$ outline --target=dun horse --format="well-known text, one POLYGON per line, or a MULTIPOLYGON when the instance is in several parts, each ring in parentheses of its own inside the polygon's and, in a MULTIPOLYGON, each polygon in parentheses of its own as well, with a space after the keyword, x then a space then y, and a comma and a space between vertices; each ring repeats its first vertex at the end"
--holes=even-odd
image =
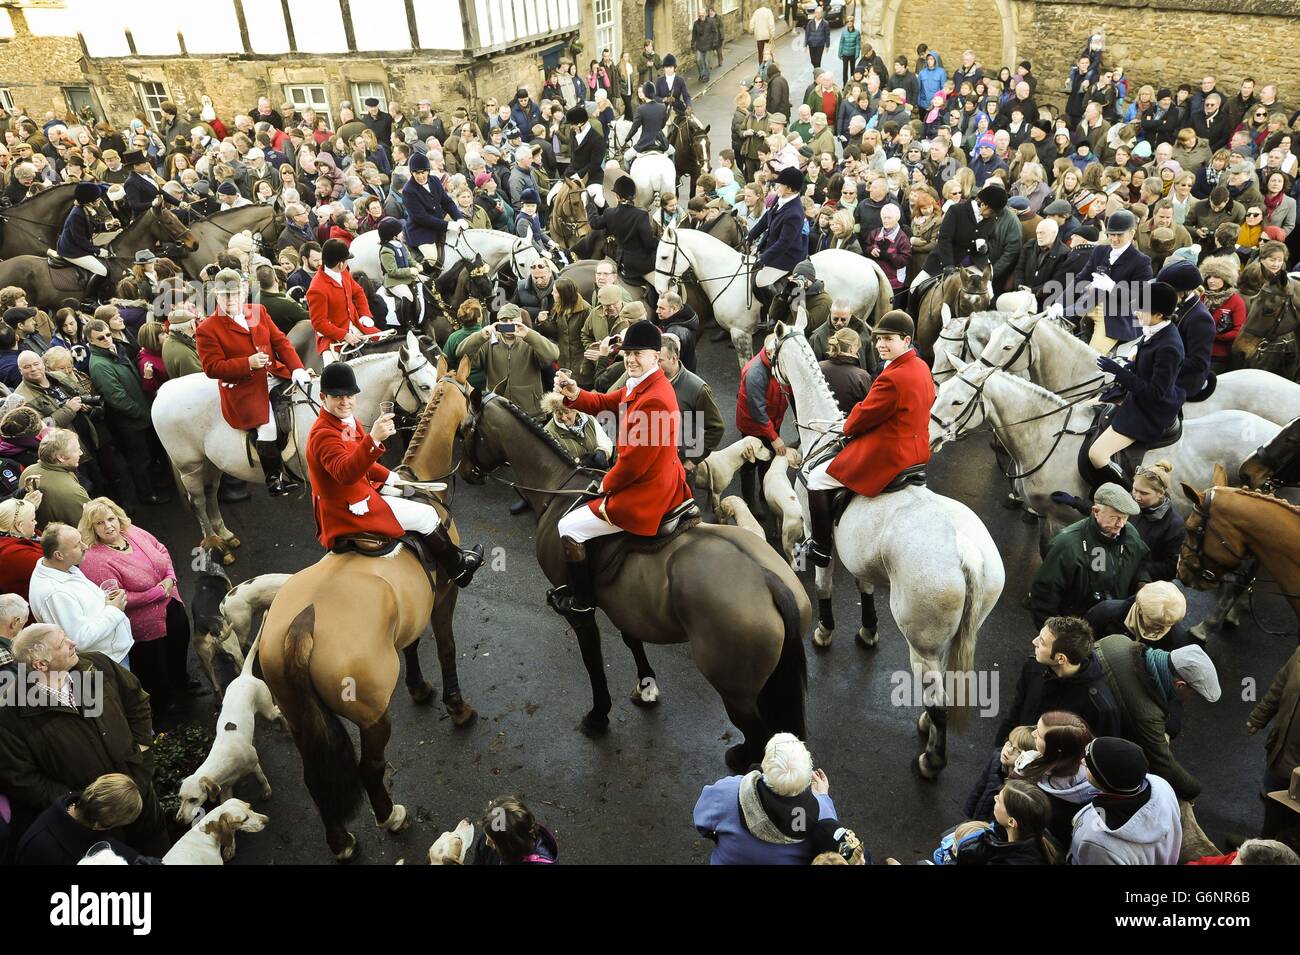
POLYGON ((928 360, 933 360, 933 348, 947 317, 964 317, 991 307, 991 268, 987 265, 982 269, 972 266, 959 268, 938 277, 937 281, 922 295, 917 305, 916 338, 917 350, 928 360))
MULTIPOLYGON (((405 684, 415 703, 430 704, 437 693, 421 672, 417 641, 430 623, 437 643, 446 709, 456 727, 468 724, 476 714, 459 689, 452 622, 458 590, 439 569, 433 584, 420 562, 405 546, 386 557, 331 553, 288 579, 267 611, 259 651, 263 675, 289 725, 303 761, 305 783, 324 823, 328 845, 340 862, 353 858, 358 841, 346 825, 367 794, 377 823, 392 834, 405 829, 412 821, 404 806, 394 803, 385 781, 385 749, 392 732, 390 704, 404 658, 405 684), (344 719, 360 730, 360 763, 344 719)), ((467 410, 468 361, 448 375, 445 359, 439 359, 437 383, 401 466, 417 480, 430 481, 448 476, 455 437, 467 410)), ((438 494, 442 519, 451 520, 438 494)), ((458 539, 453 521, 451 539, 458 539)))
MULTIPOLYGON (((804 707, 806 664, 801 635, 811 621, 811 606, 800 582, 778 553, 763 540, 740 528, 699 524, 657 545, 643 539, 602 541, 598 564, 606 564, 612 549, 631 544, 620 570, 609 580, 598 572, 595 589, 598 604, 627 640, 657 644, 689 643, 692 660, 721 696, 729 718, 743 734, 743 740, 726 751, 726 764, 738 772, 760 759, 770 735, 784 730, 806 738, 804 707)), ((509 462, 519 479, 518 490, 529 499, 538 522, 536 553, 541 568, 554 585, 568 577, 556 525, 593 478, 589 469, 582 468, 517 407, 493 393, 481 398, 476 392, 471 398, 472 416, 464 429, 461 474, 470 483, 482 483, 487 475, 509 462)), ((611 701, 601 653, 599 630, 592 615, 569 616, 592 685, 593 705, 580 724, 585 733, 598 734, 608 730, 611 701)))

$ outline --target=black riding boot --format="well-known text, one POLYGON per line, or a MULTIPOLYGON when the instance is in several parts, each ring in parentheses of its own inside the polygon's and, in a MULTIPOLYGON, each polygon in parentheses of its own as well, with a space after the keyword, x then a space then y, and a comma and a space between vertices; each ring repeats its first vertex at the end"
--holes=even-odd
POLYGON ((247 488, 247 483, 222 472, 219 480, 218 499, 221 503, 235 503, 249 500, 251 495, 247 488))
POLYGON ((89 273, 85 284, 84 301, 88 304, 97 306, 101 300, 100 296, 102 292, 106 287, 108 283, 108 277, 89 273))
POLYGON ((833 529, 831 509, 833 491, 809 489, 808 495, 811 529, 811 545, 807 552, 808 558, 815 566, 826 567, 830 565, 833 545, 833 529))
POLYGON ((469 585, 475 573, 483 561, 483 545, 476 545, 471 548, 462 548, 452 541, 444 525, 440 523, 433 532, 421 537, 427 543, 434 558, 456 586, 464 588, 469 585))
POLYGON ((256 450, 265 475, 267 489, 271 496, 284 496, 301 489, 302 485, 285 474, 279 450, 275 441, 256 441, 256 450))
POLYGON ((548 593, 548 603, 558 612, 564 615, 584 613, 594 613, 595 606, 593 582, 590 563, 585 545, 566 537, 562 539, 568 574, 568 584, 552 590, 548 593))

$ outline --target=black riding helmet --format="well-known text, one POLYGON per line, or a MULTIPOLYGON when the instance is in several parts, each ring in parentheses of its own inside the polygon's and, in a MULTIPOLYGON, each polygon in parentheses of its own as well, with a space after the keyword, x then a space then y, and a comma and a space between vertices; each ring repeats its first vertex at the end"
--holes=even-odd
POLYGON ((333 397, 343 397, 357 395, 360 390, 352 367, 344 361, 335 361, 324 368, 321 378, 321 394, 333 397))

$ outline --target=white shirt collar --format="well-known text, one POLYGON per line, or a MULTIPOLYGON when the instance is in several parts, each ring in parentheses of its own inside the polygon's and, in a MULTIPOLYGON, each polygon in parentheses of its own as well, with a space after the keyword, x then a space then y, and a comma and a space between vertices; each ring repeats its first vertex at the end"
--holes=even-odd
POLYGON ((1156 334, 1160 332, 1168 323, 1167 319, 1156 325, 1148 326, 1140 326, 1143 336, 1144 341, 1151 339, 1156 334))
POLYGON ((575 131, 574 135, 577 143, 581 144, 591 130, 590 123, 584 125, 581 129, 575 131))
POLYGON ((981 214, 978 202, 972 201, 970 204, 973 215, 976 223, 979 223, 983 218, 981 214))
POLYGON ((336 271, 322 265, 321 270, 338 285, 342 286, 342 276, 341 271, 336 271))
POLYGON ((1110 251, 1110 262, 1113 263, 1117 261, 1119 257, 1124 254, 1132 244, 1131 240, 1118 250, 1112 248, 1110 251))
POLYGON ((630 398, 635 388, 661 370, 657 365, 654 369, 641 376, 628 378, 626 384, 625 397, 630 398))
POLYGON ((778 198, 774 208, 781 208, 798 197, 798 194, 792 194, 791 196, 784 198, 778 198))

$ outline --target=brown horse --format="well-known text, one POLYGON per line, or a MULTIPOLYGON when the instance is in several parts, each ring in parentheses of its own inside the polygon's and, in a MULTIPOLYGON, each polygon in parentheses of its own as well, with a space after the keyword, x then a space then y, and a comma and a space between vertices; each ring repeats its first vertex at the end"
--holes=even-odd
POLYGON ((592 231, 586 214, 585 197, 586 193, 581 183, 569 177, 565 177, 560 183, 554 195, 549 201, 551 234, 558 245, 565 250, 570 250, 584 237, 592 231))
POLYGON ((0 259, 6 260, 23 255, 42 255, 55 244, 74 201, 75 183, 68 183, 55 186, 12 206, 0 213, 0 223, 4 224, 0 232, 0 259))
MULTIPOLYGON (((417 643, 430 621, 437 642, 446 709, 456 727, 467 725, 476 714, 459 689, 452 622, 458 590, 439 569, 433 588, 421 562, 404 546, 387 558, 332 553, 292 576, 281 589, 266 614, 259 651, 264 677, 288 722, 303 761, 305 782, 325 826, 328 845, 340 862, 349 860, 358 844, 346 825, 366 793, 378 823, 390 832, 399 832, 411 823, 405 808, 393 801, 384 780, 386 746, 391 734, 390 704, 404 657, 406 686, 416 703, 432 703, 436 690, 422 677, 417 643), (343 718, 356 725, 361 733, 360 763, 343 718)), ((467 411, 469 362, 448 375, 445 357, 438 364, 439 382, 424 410, 401 467, 418 480, 440 480, 451 471, 454 440, 467 411)), ((444 520, 451 519, 440 497, 436 504, 444 520)), ((453 521, 450 535, 458 539, 453 521)))
MULTIPOLYGON (((612 581, 596 576, 596 601, 626 640, 657 644, 689 643, 692 660, 721 696, 729 717, 742 734, 742 741, 726 751, 727 766, 739 771, 758 761, 771 734, 784 730, 805 738, 804 705, 806 662, 801 636, 811 624, 812 608, 802 584, 776 551, 762 539, 738 527, 699 524, 656 547, 636 539, 612 581)), ((536 555, 543 572, 556 586, 568 578, 557 524, 594 477, 521 410, 499 395, 471 395, 472 416, 463 428, 461 476, 471 483, 482 483, 489 474, 508 462, 519 477, 518 490, 528 498, 538 522, 536 555)), ((607 731, 611 703, 594 615, 569 615, 592 686, 593 706, 580 723, 588 735, 607 731)), ((610 559, 611 538, 600 542, 599 566, 610 559)))
POLYGON ((989 290, 991 281, 991 268, 986 264, 983 269, 973 266, 966 266, 955 269, 940 277, 923 295, 918 303, 916 319, 916 344, 918 351, 928 361, 933 361, 933 346, 943 328, 945 305, 950 317, 967 317, 975 312, 990 308, 992 300, 989 290))
POLYGON ((231 238, 245 231, 251 232, 263 255, 274 262, 275 257, 274 246, 278 233, 273 231, 276 215, 275 209, 269 205, 250 205, 237 208, 220 210, 205 217, 195 217, 191 224, 191 230, 198 242, 195 254, 187 257, 181 264, 186 276, 195 280, 204 267, 214 262, 218 254, 227 250, 231 238))
POLYGON ((1283 278, 1282 282, 1268 281, 1251 302, 1245 324, 1231 346, 1230 369, 1251 368, 1271 371, 1289 380, 1294 380, 1300 364, 1298 356, 1300 328, 1300 282, 1283 278))
POLYGON ((674 150, 673 157, 678 179, 684 176, 689 177, 688 194, 693 195, 698 177, 709 170, 710 146, 708 134, 711 127, 702 123, 691 111, 683 117, 670 120, 665 132, 665 137, 674 150))
POLYGON ((1180 487, 1195 509, 1186 519, 1186 535, 1180 555, 1178 574, 1183 584, 1203 590, 1213 589, 1226 582, 1251 558, 1255 558, 1272 576, 1278 592, 1286 598, 1295 612, 1300 617, 1300 508, 1282 499, 1230 486, 1223 466, 1215 465, 1214 486, 1201 494, 1184 482, 1180 487))
MULTIPOLYGON (((573 262, 559 273, 558 278, 566 278, 574 283, 580 295, 588 302, 595 302, 595 271, 600 260, 592 259, 584 259, 573 262)), ((685 302, 703 321, 712 317, 712 308, 708 298, 702 291, 697 283, 686 282, 678 285, 677 290, 685 302)), ((629 292, 632 301, 639 301, 645 304, 648 312, 653 311, 649 301, 648 290, 645 286, 620 280, 620 284, 629 292)))
MULTIPOLYGON (((78 267, 70 266, 51 268, 45 255, 19 255, 0 263, 0 287, 18 286, 27 290, 29 303, 52 311, 67 304, 75 305, 83 298, 84 289, 78 267)), ((163 244, 178 244, 189 254, 197 248, 197 239, 174 214, 162 206, 155 206, 139 217, 109 243, 109 254, 103 260, 109 271, 110 286, 129 272, 136 252, 163 244)))

